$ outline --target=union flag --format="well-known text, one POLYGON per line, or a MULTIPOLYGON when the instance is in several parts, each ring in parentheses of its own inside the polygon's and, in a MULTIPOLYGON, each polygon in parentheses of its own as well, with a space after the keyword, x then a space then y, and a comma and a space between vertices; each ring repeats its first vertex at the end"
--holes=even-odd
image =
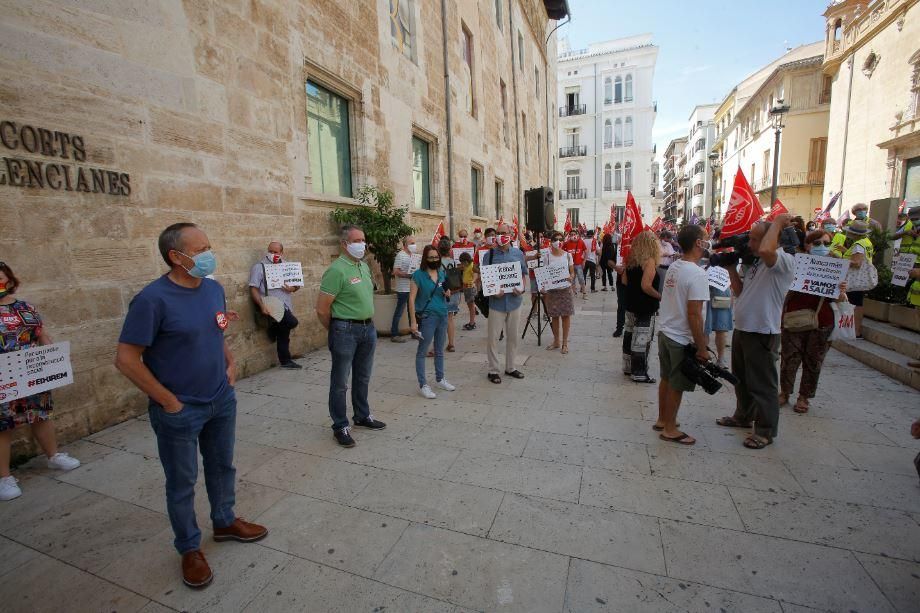
POLYGON ((444 225, 443 221, 439 223, 439 224, 433 237, 431 244, 437 246, 441 238, 445 236, 445 232, 444 225))
POLYGON ((762 208, 756 196, 746 178, 742 170, 738 168, 733 185, 729 207, 724 216, 721 238, 723 239, 747 232, 763 214, 762 208))

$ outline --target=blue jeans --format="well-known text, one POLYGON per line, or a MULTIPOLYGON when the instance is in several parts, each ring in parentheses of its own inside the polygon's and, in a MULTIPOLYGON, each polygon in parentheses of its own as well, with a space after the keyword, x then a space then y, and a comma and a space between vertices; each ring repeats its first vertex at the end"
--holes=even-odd
POLYGON ((390 334, 394 337, 399 335, 399 323, 405 309, 406 309, 410 294, 409 292, 397 292, 397 302, 392 320, 390 334))
POLYGON ((235 486, 235 469, 233 465, 237 405, 234 389, 228 386, 227 390, 208 404, 185 404, 178 413, 168 413, 158 404, 151 401, 148 408, 151 426, 155 432, 160 460, 164 470, 168 515, 175 536, 174 545, 180 554, 199 549, 201 537, 194 510, 194 489, 198 475, 198 452, 199 444, 203 463, 206 489, 211 508, 210 517, 215 528, 227 527, 234 522, 235 486))
POLYGON ((418 345, 415 361, 416 372, 420 388, 426 385, 425 361, 428 349, 434 340, 434 358, 437 382, 444 378, 444 349, 446 341, 448 320, 447 315, 429 315, 419 321, 419 331, 423 338, 418 345))
POLYGON ((377 340, 377 334, 373 323, 366 324, 332 319, 328 333, 328 345, 332 358, 329 397, 329 411, 333 422, 332 429, 338 430, 348 426, 346 395, 349 375, 352 374, 352 404, 355 418, 362 421, 368 419, 370 412, 368 401, 368 392, 377 340))

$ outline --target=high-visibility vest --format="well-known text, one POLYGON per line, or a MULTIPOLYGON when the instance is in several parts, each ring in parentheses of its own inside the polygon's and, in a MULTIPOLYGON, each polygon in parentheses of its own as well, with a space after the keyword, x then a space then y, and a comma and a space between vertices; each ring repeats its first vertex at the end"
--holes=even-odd
POLYGON ((866 258, 871 262, 874 256, 874 247, 868 238, 862 238, 855 241, 847 248, 845 244, 847 236, 842 232, 837 234, 832 238, 831 255, 835 257, 842 257, 848 259, 851 257, 854 245, 860 245, 866 250, 866 258))

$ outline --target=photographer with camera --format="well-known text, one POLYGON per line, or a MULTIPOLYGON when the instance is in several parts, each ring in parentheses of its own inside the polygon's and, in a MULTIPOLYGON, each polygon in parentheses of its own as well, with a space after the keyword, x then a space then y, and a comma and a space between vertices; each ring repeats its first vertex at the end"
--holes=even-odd
POLYGON ((751 228, 746 248, 739 248, 744 273, 742 278, 731 259, 720 259, 730 274, 732 292, 736 296, 735 315, 735 329, 732 340, 732 371, 739 381, 735 386, 737 401, 734 415, 721 418, 716 423, 721 426, 747 428, 754 422, 754 433, 744 440, 744 446, 750 449, 762 449, 772 443, 778 432, 779 402, 778 375, 776 364, 779 357, 783 303, 795 273, 794 257, 780 247, 780 235, 793 216, 787 214, 780 214, 771 222, 759 222, 751 228))
POLYGON ((683 253, 682 257, 670 265, 662 286, 658 323, 660 328, 658 346, 660 366, 659 399, 659 416, 653 428, 660 433, 660 439, 684 445, 692 445, 696 442, 694 438, 678 430, 676 420, 683 392, 695 390, 695 384, 684 372, 682 366, 689 346, 695 346, 695 360, 708 363, 709 355, 703 329, 703 305, 710 298, 708 275, 697 263, 710 247, 705 231, 701 226, 689 224, 683 227, 678 234, 678 243, 683 253))

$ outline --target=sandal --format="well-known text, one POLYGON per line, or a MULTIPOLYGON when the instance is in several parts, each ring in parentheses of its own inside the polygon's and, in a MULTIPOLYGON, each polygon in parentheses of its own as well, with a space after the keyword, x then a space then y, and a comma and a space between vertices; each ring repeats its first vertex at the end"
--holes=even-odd
POLYGON ((646 376, 635 378, 637 377, 631 376, 633 382, 640 383, 649 384, 653 384, 657 382, 656 379, 646 375, 646 376))
POLYGON ((789 394, 787 393, 780 393, 778 397, 779 406, 784 406, 788 403, 789 399, 789 394))
POLYGON ((505 374, 512 377, 516 379, 521 379, 525 378, 524 374, 518 370, 513 370, 515 371, 505 371, 505 374))
POLYGON ((808 399, 800 396, 797 401, 793 408, 796 413, 803 414, 808 412, 809 408, 809 403, 808 399))
POLYGON ((762 449, 769 445, 773 442, 771 437, 766 437, 756 434, 752 434, 745 439, 743 443, 745 448, 757 450, 762 449))
MULTIPOLYGON (((652 426, 653 430, 657 432, 662 432, 665 428, 656 424, 652 426)), ((675 424, 675 427, 680 427, 680 423, 676 423, 678 424, 675 424)))
POLYGON ((474 324, 470 324, 468 323, 463 325, 463 329, 469 331, 475 328, 474 324))
POLYGON ((446 351, 449 352, 455 352, 455 348, 454 345, 450 344, 448 346, 447 344, 446 351))
POLYGON ((661 433, 658 437, 662 440, 688 446, 695 444, 697 441, 685 433, 683 433, 677 437, 668 437, 661 433))
POLYGON ((496 373, 490 373, 489 375, 488 373, 488 378, 492 383, 496 384, 500 384, 502 381, 500 376, 496 373))
POLYGON ((559 344, 554 342, 545 349, 550 350, 559 349, 560 347, 560 345, 559 344))
POLYGON ((569 352, 567 343, 563 343, 561 349, 560 353, 562 354, 566 354, 569 352))
POLYGON ((752 423, 742 423, 738 421, 732 416, 726 416, 716 420, 716 424, 720 426, 734 428, 748 428, 752 426, 752 423))

